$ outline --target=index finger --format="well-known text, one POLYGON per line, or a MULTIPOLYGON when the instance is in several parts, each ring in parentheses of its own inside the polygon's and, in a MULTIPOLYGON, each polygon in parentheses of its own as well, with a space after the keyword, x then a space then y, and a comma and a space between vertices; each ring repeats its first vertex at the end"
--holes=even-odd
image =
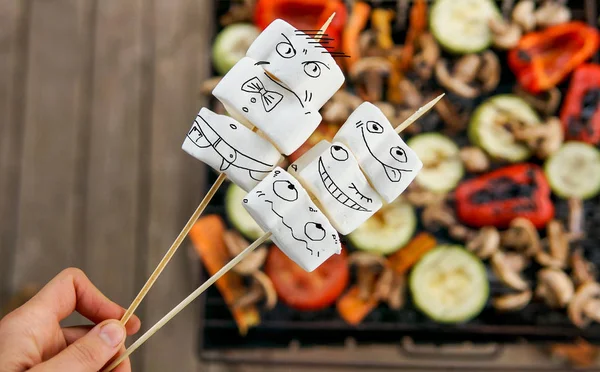
MULTIPOLYGON (((54 316, 58 322, 66 318, 75 310, 91 321, 97 324, 108 319, 119 319, 125 314, 125 309, 120 306, 109 299, 98 289, 93 284, 81 270, 73 268, 65 269, 55 277, 23 307, 46 313, 50 312, 54 316)), ((129 321, 126 326, 128 333, 134 333, 138 331, 141 325, 138 317, 134 316, 129 321)))

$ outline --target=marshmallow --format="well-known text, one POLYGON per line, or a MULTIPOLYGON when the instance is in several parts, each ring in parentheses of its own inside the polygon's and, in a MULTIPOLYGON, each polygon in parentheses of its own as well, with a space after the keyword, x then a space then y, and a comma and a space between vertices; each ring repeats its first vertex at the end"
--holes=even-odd
POLYGON ((263 68, 282 82, 306 101, 311 103, 319 110, 342 85, 344 81, 344 74, 327 49, 328 41, 326 37, 320 42, 303 32, 298 30, 283 20, 277 19, 270 24, 255 40, 249 48, 246 55, 251 58, 258 61, 263 68))
POLYGON ((358 227, 383 206, 380 196, 372 188, 362 172, 356 159, 349 148, 340 143, 330 143, 323 140, 304 154, 295 162, 290 165, 288 171, 297 178, 306 189, 317 198, 324 212, 338 232, 344 235, 348 234, 358 227))
POLYGON ((364 102, 352 113, 333 139, 348 146, 356 157, 362 169, 373 186, 386 202, 391 202, 399 196, 415 178, 423 166, 421 161, 413 150, 409 148, 396 132, 381 110, 369 102, 364 102))
POLYGON ((338 234, 326 217, 311 200, 308 194, 297 180, 288 173, 279 167, 277 167, 244 197, 243 204, 245 208, 263 230, 272 232, 272 241, 290 258, 306 271, 310 272, 314 270, 335 253, 341 253, 341 244, 338 234))
POLYGON ((289 155, 299 148, 310 136, 321 122, 321 116, 316 108, 309 102, 305 102, 297 95, 281 83, 276 81, 265 72, 261 66, 255 64, 255 60, 245 57, 236 64, 221 80, 212 93, 217 99, 223 103, 227 111, 235 118, 242 118, 260 129, 273 143, 282 154, 289 155))
POLYGON ((271 143, 230 117, 223 115, 219 115, 206 108, 202 108, 196 118, 182 145, 184 151, 218 171, 225 173, 230 180, 246 191, 256 186, 281 160, 281 155, 271 143))

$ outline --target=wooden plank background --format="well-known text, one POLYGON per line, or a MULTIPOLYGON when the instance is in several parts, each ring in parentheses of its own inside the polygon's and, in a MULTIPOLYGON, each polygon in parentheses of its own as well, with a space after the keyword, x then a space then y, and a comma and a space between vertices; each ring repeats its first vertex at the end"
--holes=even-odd
MULTIPOLYGON (((200 0, 0 0, 0 308, 26 288, 41 286, 65 267, 81 267, 105 294, 126 307, 141 287, 200 200, 204 192, 202 165, 180 150, 184 136, 203 103, 199 98, 199 85, 210 73, 210 46, 213 29, 213 2, 200 0)), ((204 371, 196 356, 198 309, 192 306, 176 318, 133 356, 134 371, 204 371)), ((192 263, 184 245, 137 312, 146 330, 197 286, 192 263)))

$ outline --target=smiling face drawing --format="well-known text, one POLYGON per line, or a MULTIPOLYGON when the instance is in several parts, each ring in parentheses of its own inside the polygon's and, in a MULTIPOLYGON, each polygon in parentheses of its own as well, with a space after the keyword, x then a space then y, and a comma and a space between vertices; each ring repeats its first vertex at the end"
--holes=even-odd
POLYGON ((297 180, 282 169, 277 167, 260 183, 246 195, 243 202, 245 207, 263 230, 272 232, 275 244, 287 255, 307 271, 312 271, 333 254, 342 252, 338 234, 325 216, 321 213, 297 180))
POLYGON ((269 25, 259 36, 248 49, 247 56, 256 60, 256 63, 285 84, 306 102, 310 102, 318 109, 322 107, 341 86, 344 80, 344 75, 332 56, 327 45, 331 39, 324 36, 320 41, 315 40, 312 34, 308 34, 296 29, 283 20, 276 20, 269 25))
POLYGON ((356 157, 362 169, 373 186, 386 202, 392 202, 397 196, 401 194, 414 179, 422 167, 422 162, 397 134, 383 113, 377 107, 365 101, 350 116, 333 139, 342 143, 350 148, 356 157))
POLYGON ((288 155, 295 151, 308 138, 321 122, 321 117, 317 109, 310 102, 306 102, 293 91, 267 74, 261 66, 257 66, 254 59, 245 57, 236 64, 221 80, 213 91, 213 95, 222 102, 229 113, 234 117, 258 127, 274 144, 283 154, 288 155))
POLYGON ((207 164, 216 170, 226 173, 230 179, 244 189, 249 190, 261 180, 275 167, 281 156, 277 150, 267 141, 238 122, 226 116, 215 114, 204 107, 197 116, 182 146, 183 150, 207 164))
POLYGON ((347 234, 356 228, 378 210, 382 205, 380 198, 368 183, 359 166, 354 156, 347 147, 340 143, 330 144, 326 141, 321 141, 290 166, 290 171, 317 199, 334 226, 340 233, 347 234))

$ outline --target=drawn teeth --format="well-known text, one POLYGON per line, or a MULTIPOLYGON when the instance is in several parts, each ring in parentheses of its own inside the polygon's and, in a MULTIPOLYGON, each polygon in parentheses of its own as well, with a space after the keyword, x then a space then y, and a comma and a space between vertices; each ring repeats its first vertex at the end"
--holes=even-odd
POLYGON ((354 210, 366 212, 370 212, 369 210, 363 207, 354 201, 343 192, 333 181, 329 175, 326 171, 321 158, 319 158, 318 168, 321 179, 324 185, 328 191, 337 201, 346 206, 354 210))

